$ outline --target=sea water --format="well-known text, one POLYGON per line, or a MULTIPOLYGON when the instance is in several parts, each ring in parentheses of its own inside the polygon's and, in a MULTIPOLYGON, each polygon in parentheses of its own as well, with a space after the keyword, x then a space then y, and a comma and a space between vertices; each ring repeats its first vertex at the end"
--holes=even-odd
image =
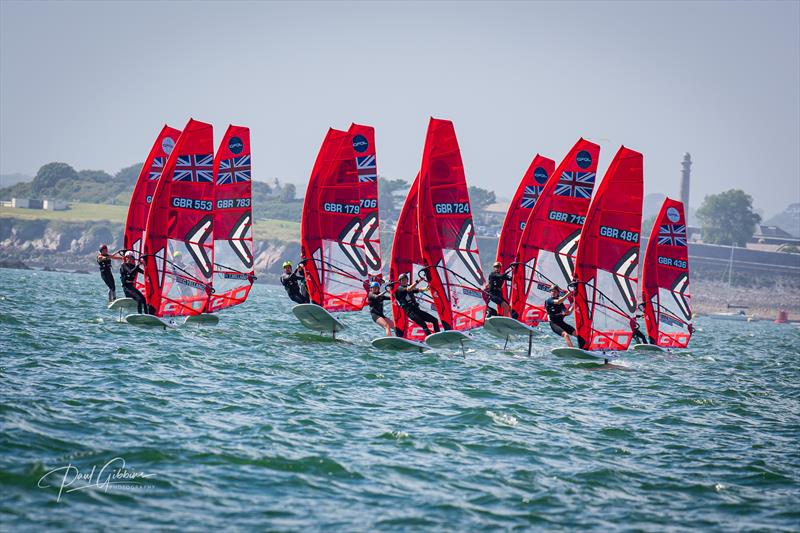
POLYGON ((542 326, 536 333, 532 357, 526 357, 527 340, 508 343, 477 331, 464 356, 459 349, 420 353, 395 353, 373 350, 369 340, 382 334, 366 312, 340 316, 349 327, 334 340, 301 327, 290 312, 292 305, 280 287, 257 285, 245 305, 220 313, 219 327, 182 327, 172 330, 144 329, 117 322, 117 315, 105 309, 106 288, 98 276, 0 269, 0 524, 5 531, 133 529, 232 530, 332 530, 353 531, 521 529, 562 530, 797 530, 800 526, 800 331, 796 326, 699 320, 690 350, 661 354, 626 352, 617 363, 627 370, 602 370, 587 361, 560 359, 549 354, 562 341, 542 326))

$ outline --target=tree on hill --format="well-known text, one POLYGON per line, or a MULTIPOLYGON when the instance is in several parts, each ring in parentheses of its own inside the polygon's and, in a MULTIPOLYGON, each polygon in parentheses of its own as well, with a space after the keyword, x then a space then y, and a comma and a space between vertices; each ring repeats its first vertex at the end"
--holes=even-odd
POLYGON ((58 162, 52 162, 41 167, 34 178, 31 183, 31 190, 34 195, 39 196, 53 190, 60 180, 78 180, 78 173, 69 164, 58 162))
POLYGON ((399 218, 399 212, 407 192, 410 186, 409 183, 401 179, 389 179, 382 177, 378 177, 378 202, 381 218, 387 220, 399 218))
POLYGON ((122 183, 127 184, 133 187, 135 184, 142 167, 145 163, 137 163, 130 166, 124 168, 118 171, 114 176, 114 180, 122 183))
POLYGON ((470 186, 468 189, 469 195, 473 210, 481 210, 490 205, 496 202, 495 192, 474 186, 470 186))
POLYGON ((706 196, 701 207, 696 214, 702 225, 703 240, 708 243, 715 244, 745 246, 746 242, 752 237, 756 225, 761 221, 761 217, 753 211, 752 198, 743 191, 738 189, 733 189, 714 195, 706 196))
POLYGON ((290 202, 295 200, 296 196, 296 186, 290 183, 286 183, 281 189, 281 200, 284 202, 290 202))
POLYGON ((90 181, 98 183, 105 183, 109 182, 113 179, 111 175, 104 171, 100 170, 82 170, 78 172, 78 177, 82 180, 90 181))

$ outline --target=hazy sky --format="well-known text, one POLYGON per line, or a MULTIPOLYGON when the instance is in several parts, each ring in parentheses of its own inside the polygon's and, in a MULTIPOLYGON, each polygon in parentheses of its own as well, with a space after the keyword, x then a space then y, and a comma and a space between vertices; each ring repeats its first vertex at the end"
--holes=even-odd
POLYGON ((190 116, 213 123, 218 140, 229 122, 251 126, 255 175, 305 183, 327 127, 345 128, 353 121, 376 126, 379 174, 412 180, 419 166, 428 116, 454 120, 469 181, 509 197, 536 151, 559 161, 580 135, 602 144, 600 167, 603 171, 621 143, 644 153, 646 191, 677 195, 681 156, 688 150, 694 159, 691 204, 698 207, 704 195, 733 187, 744 189, 769 216, 800 197, 800 2, 676 2, 448 3, 86 2, 21 2, 0 0, 0 173, 34 173, 42 163, 60 159, 76 167, 111 171, 144 159, 163 122, 180 128, 190 116))

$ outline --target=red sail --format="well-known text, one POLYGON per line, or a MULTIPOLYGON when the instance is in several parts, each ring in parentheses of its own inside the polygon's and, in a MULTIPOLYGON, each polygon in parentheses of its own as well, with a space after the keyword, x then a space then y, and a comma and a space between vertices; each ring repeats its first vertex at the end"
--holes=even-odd
POLYGON ((246 300, 254 280, 254 262, 253 253, 250 130, 245 127, 229 125, 214 158, 214 199, 213 222, 214 237, 213 246, 213 282, 214 292, 208 302, 208 311, 213 312, 242 303, 246 300))
MULTIPOLYGON (((390 279, 395 282, 401 274, 407 274, 410 282, 417 280, 424 268, 418 228, 418 206, 419 174, 415 179, 409 191, 399 216, 393 240, 390 268, 390 279)), ((426 336, 423 330, 415 323, 409 320, 406 314, 392 297, 392 310, 396 329, 402 332, 402 337, 413 340, 424 340, 426 336)), ((421 293, 416 295, 418 303, 423 310, 431 313, 435 313, 433 302, 427 294, 421 293)))
POLYGON ((359 245, 366 263, 369 276, 374 277, 380 276, 382 272, 382 265, 379 224, 378 193, 378 178, 374 127, 352 124, 348 131, 352 136, 360 191, 362 232, 359 237, 359 245))
POLYGON ((580 138, 547 182, 529 216, 522 234, 516 255, 511 298, 512 308, 519 314, 519 320, 532 326, 547 320, 544 303, 554 283, 565 289, 572 278, 576 251, 595 182, 600 146, 580 138))
MULTIPOLYGON (((501 263, 504 270, 512 266, 526 222, 530 213, 541 193, 549 177, 553 175, 555 164, 553 160, 537 154, 532 161, 521 181, 510 205, 503 224, 498 242, 496 261, 501 263)), ((504 295, 507 300, 510 287, 504 287, 504 295)), ((502 314, 502 309, 498 309, 498 314, 502 314)))
POLYGON ((354 311, 362 309, 366 302, 366 291, 362 283, 367 279, 368 270, 359 245, 361 231, 360 192, 352 135, 347 132, 330 129, 321 147, 310 178, 305 198, 301 228, 301 247, 306 273, 307 286, 311 301, 330 311, 354 311))
POLYGON ((481 292, 484 282, 461 155, 452 122, 431 118, 429 125, 424 149, 419 181, 419 203, 418 216, 423 260, 428 272, 435 304, 445 329, 466 330, 482 326, 486 312, 486 306, 481 292))
MULTIPOLYGON (((136 182, 131 198, 126 222, 123 249, 134 251, 138 258, 142 252, 142 239, 153 194, 167 159, 172 151, 181 131, 165 125, 160 132, 143 165, 136 182)), ((140 274, 135 281, 136 289, 143 290, 144 286, 144 279, 140 274)))
POLYGON ((686 348, 692 335, 691 321, 692 317, 689 289, 689 272, 687 238, 684 206, 681 202, 666 198, 654 223, 647 245, 642 272, 642 296, 646 329, 651 341, 663 347, 686 348))
POLYGON ((626 350, 632 339, 631 323, 635 316, 637 306, 639 242, 641 227, 643 188, 643 155, 622 146, 614 157, 589 208, 578 248, 575 269, 576 288, 575 297, 575 319, 577 335, 585 341, 584 350, 626 350))
POLYGON ((157 316, 195 315, 203 311, 209 298, 212 279, 213 233, 212 229, 214 193, 213 172, 213 131, 211 125, 190 119, 179 138, 173 151, 166 163, 162 175, 155 190, 144 237, 145 283, 147 301, 155 310, 157 316))

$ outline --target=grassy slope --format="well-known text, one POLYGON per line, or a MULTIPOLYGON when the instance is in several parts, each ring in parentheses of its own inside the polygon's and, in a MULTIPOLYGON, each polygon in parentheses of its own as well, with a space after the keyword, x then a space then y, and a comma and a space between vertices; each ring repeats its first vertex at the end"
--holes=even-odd
MULTIPOLYGON (((63 211, 50 211, 46 210, 0 207, 0 218, 4 217, 31 220, 41 219, 46 220, 69 221, 108 221, 123 224, 127 215, 127 206, 123 205, 95 204, 87 203, 70 203, 70 209, 63 211)), ((295 222, 271 219, 261 219, 255 221, 254 235, 257 240, 299 241, 300 231, 300 224, 295 222)))

